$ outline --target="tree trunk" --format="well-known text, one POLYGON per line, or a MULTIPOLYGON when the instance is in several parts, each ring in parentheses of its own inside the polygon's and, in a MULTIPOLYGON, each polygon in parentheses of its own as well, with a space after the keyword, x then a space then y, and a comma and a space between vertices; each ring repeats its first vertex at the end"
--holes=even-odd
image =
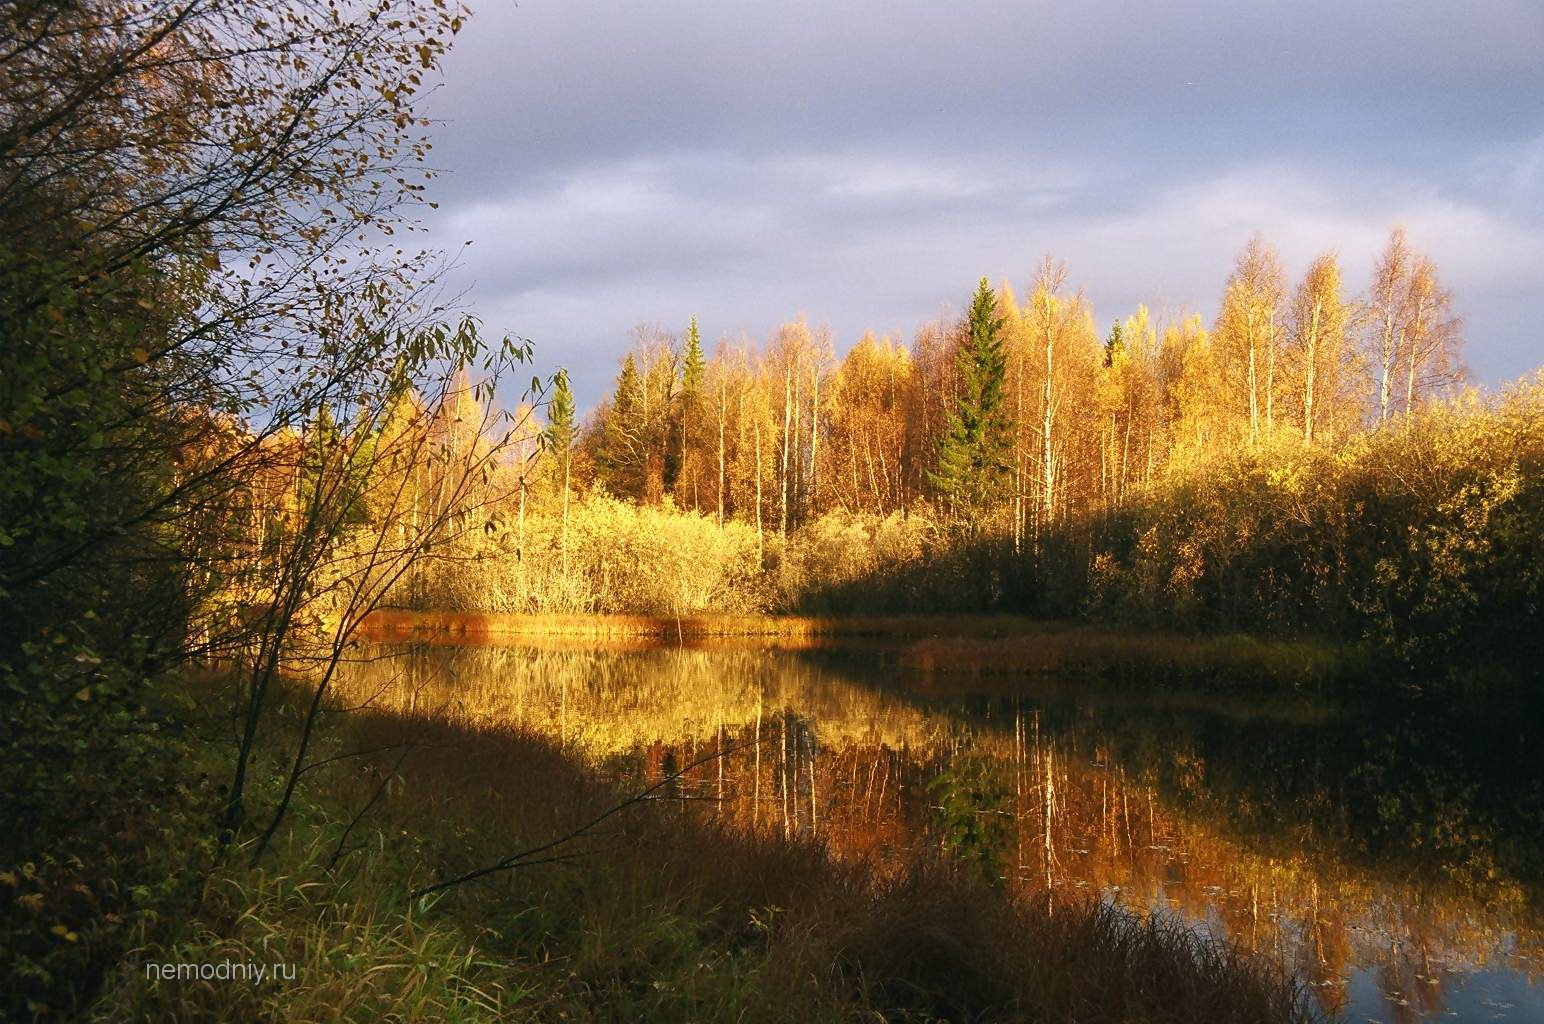
POLYGON ((757 540, 758 563, 764 558, 764 543, 762 510, 763 500, 762 475, 762 447, 760 425, 759 419, 755 425, 755 453, 754 457, 755 467, 754 477, 755 481, 756 530, 757 540))
POLYGON ((1247 317, 1246 329, 1248 345, 1248 377, 1250 430, 1251 442, 1257 441, 1259 432, 1259 408, 1257 388, 1256 346, 1253 303, 1251 299, 1251 307, 1247 317))
POLYGON ((565 451, 564 458, 564 475, 561 532, 560 536, 561 568, 566 584, 568 577, 568 570, 567 547, 569 511, 570 482, 571 457, 565 451))
POLYGON ((725 438, 727 402, 726 383, 721 380, 719 409, 717 505, 717 521, 719 526, 723 527, 725 510, 725 480, 726 472, 725 449, 725 438))
POLYGON ((789 450, 792 413, 791 365, 785 372, 785 392, 781 460, 781 489, 779 533, 786 539, 788 520, 789 484, 789 450))
POLYGON ((810 460, 810 480, 807 507, 809 512, 816 513, 818 509, 818 489, 819 397, 819 369, 817 365, 812 372, 813 381, 810 426, 811 435, 810 460))
POLYGON ((1268 325, 1267 338, 1267 372, 1266 395, 1266 434, 1272 433, 1274 428, 1273 418, 1274 402, 1274 375, 1276 356, 1275 322, 1273 317, 1268 325))
POLYGON ((1054 414, 1053 405, 1054 333, 1047 327, 1045 341, 1045 377, 1042 400, 1043 404, 1042 417, 1042 485, 1043 489, 1042 504, 1045 524, 1050 524, 1054 508, 1054 468, 1052 435, 1054 414))
POLYGON ((1313 442, 1315 403, 1315 390, 1318 356, 1318 336, 1322 305, 1322 300, 1315 299, 1306 349, 1306 358, 1304 404, 1304 446, 1311 446, 1313 442))

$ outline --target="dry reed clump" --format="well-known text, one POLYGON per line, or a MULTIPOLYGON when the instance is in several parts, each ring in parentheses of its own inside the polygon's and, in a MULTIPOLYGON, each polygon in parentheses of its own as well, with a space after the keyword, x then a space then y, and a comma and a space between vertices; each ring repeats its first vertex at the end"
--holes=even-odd
POLYGON ((756 612, 767 606, 770 597, 754 527, 741 522, 718 523, 714 517, 672 506, 638 505, 597 492, 572 499, 566 514, 549 496, 522 513, 490 519, 487 530, 465 532, 418 563, 390 596, 394 603, 423 608, 478 612, 569 615, 616 612, 664 615, 705 611, 756 612))

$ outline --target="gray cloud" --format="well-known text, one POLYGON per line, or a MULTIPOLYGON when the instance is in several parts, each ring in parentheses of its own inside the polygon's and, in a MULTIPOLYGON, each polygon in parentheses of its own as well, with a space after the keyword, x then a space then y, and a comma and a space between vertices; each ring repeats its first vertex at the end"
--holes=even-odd
POLYGON ((1210 315, 1233 253, 1253 230, 1263 230, 1295 270, 1321 249, 1337 248, 1358 287, 1390 223, 1401 220, 1438 261, 1468 316, 1471 366, 1492 382, 1533 367, 1544 353, 1531 321, 1544 279, 1544 9, 1532 0, 1327 2, 1027 3, 589 3, 525 0, 484 4, 466 26, 433 100, 441 209, 430 228, 447 245, 475 239, 455 277, 488 325, 535 338, 541 363, 573 368, 583 401, 598 397, 636 320, 679 325, 696 311, 710 335, 747 329, 757 336, 801 310, 850 342, 866 327, 908 332, 984 274, 1022 286, 1040 253, 1065 257, 1105 322, 1143 302, 1210 315))

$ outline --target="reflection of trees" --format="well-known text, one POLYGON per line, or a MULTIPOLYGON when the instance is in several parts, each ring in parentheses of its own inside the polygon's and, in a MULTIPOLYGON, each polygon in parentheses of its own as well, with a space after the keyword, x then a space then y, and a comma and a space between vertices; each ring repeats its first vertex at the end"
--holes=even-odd
POLYGON ((933 747, 961 729, 950 715, 921 712, 902 695, 854 685, 840 670, 783 653, 752 649, 660 649, 619 652, 604 650, 546 650, 524 647, 467 646, 401 649, 396 657, 369 657, 355 666, 350 682, 353 694, 379 694, 379 704, 389 707, 448 705, 451 714, 474 723, 511 723, 551 733, 595 758, 623 754, 655 742, 693 746, 711 741, 721 726, 741 726, 790 708, 818 725, 823 742, 850 740, 877 743, 897 750, 933 747))
POLYGON ((1495 718, 1409 706, 1392 716, 1253 717, 1117 703, 1039 701, 1015 696, 925 699, 874 683, 888 672, 879 654, 799 653, 749 649, 616 651, 478 647, 413 648, 356 665, 347 691, 391 707, 440 707, 473 722, 514 724, 542 731, 613 770, 652 779, 714 751, 749 744, 745 753, 704 764, 669 795, 682 814, 713 814, 732 827, 819 836, 835 851, 884 872, 920 850, 954 851, 1028 897, 1056 900, 1096 895, 1141 913, 1173 913, 1289 965, 1317 991, 1326 1010, 1344 1007, 1351 970, 1370 968, 1390 1000, 1389 1015, 1440 1005, 1447 971, 1507 961, 1510 948, 1538 950, 1541 929, 1531 901, 1538 855, 1526 838, 1538 812, 1537 784, 1495 718))
POLYGON ((1520 903, 1526 889, 1534 896, 1541 880, 1540 797, 1537 775, 1523 741, 1517 711, 1487 707, 1475 712, 1421 704, 1396 708, 1376 708, 1310 725, 1267 721, 1239 722, 1193 713, 1154 721, 1151 716, 1105 721, 1104 726, 1128 737, 1138 729, 1153 738, 1142 751, 1133 743, 1123 744, 1122 755, 1152 771, 1165 794, 1191 811, 1233 824, 1240 834, 1293 849, 1310 842, 1364 866, 1393 866, 1432 882, 1481 889, 1488 900, 1520 903), (1206 765, 1203 779, 1188 779, 1174 768, 1178 750, 1206 765))

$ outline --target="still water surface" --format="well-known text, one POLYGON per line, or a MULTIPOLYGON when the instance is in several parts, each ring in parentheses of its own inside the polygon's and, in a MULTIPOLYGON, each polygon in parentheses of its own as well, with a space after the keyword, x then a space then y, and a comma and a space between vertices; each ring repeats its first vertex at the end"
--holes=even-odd
POLYGON ((667 792, 685 813, 720 815, 744 827, 817 837, 837 853, 885 871, 921 848, 946 848, 1030 900, 1100 898, 1139 914, 1172 914, 1208 934, 1248 946, 1294 970, 1326 1012, 1351 1022, 1484 1021, 1544 1022, 1544 781, 1532 750, 1539 720, 1535 708, 1408 695, 1374 701, 1141 693, 1072 680, 954 677, 907 670, 897 645, 853 642, 799 650, 740 644, 701 647, 401 645, 378 648, 344 680, 345 688, 383 704, 532 727, 626 778, 658 780, 718 750, 740 748, 703 764, 667 792))

